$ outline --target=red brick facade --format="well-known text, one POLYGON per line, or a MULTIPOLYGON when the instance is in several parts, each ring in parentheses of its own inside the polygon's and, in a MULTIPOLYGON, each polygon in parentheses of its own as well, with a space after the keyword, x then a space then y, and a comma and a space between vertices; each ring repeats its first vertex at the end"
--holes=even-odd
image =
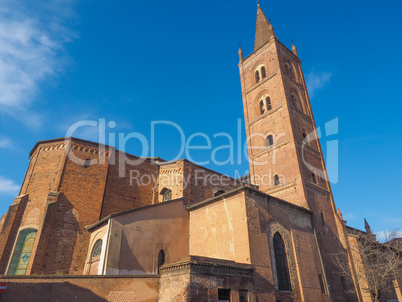
POLYGON ((26 228, 33 228, 38 231, 27 274, 82 274, 89 243, 89 233, 84 228, 111 214, 142 207, 162 201, 160 192, 165 187, 174 191, 174 198, 187 196, 190 203, 213 197, 214 192, 223 189, 227 192, 237 186, 232 178, 227 186, 217 185, 213 186, 209 180, 210 175, 222 176, 219 174, 184 160, 165 164, 147 159, 142 159, 114 149, 78 139, 65 138, 37 143, 31 154, 30 164, 21 191, 21 196, 17 198, 6 214, 0 236, 1 243, 0 273, 5 273, 18 232, 26 228), (147 175, 147 183, 131 180, 130 176, 134 175, 133 171, 140 176, 147 175), (179 176, 179 182, 169 179, 163 183, 164 175, 175 175, 179 176), (85 167, 85 160, 92 160, 89 165, 85 167), (195 186, 197 176, 201 185, 195 186), (134 160, 140 160, 140 164, 135 163, 134 160))
MULTIPOLYGON (((230 301, 306 301, 366 301, 361 294, 348 293, 331 256, 343 253, 351 271, 355 269, 349 247, 357 241, 348 234, 346 223, 336 210, 321 148, 301 66, 295 46, 290 51, 277 39, 272 26, 258 5, 254 53, 243 59, 241 48, 239 66, 250 163, 250 175, 238 181, 185 160, 167 162, 159 158, 141 158, 119 151, 114 148, 70 137, 38 142, 30 153, 30 162, 20 193, 0 222, 0 275, 11 285, 3 301, 51 301, 211 301, 224 300, 230 296, 230 301), (25 255, 26 265, 19 263, 28 235, 33 247, 25 255), (83 276, 89 274, 110 275, 101 277, 83 276), (27 276, 11 276, 18 272, 27 276)), ((356 282, 346 286, 358 288, 356 282)))

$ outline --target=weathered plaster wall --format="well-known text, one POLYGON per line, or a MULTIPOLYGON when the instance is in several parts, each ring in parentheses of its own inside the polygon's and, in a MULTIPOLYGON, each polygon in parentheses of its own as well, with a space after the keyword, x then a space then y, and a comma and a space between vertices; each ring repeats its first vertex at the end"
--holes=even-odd
POLYGON ((190 210, 190 255, 208 257, 235 261, 241 263, 250 263, 250 247, 248 239, 248 232, 245 202, 243 193, 239 193, 228 197, 223 196, 214 201, 194 209, 190 210))
POLYGON ((159 251, 163 249, 166 255, 166 263, 174 262, 189 255, 188 242, 189 233, 188 224, 188 212, 183 204, 183 200, 172 200, 172 201, 159 204, 145 208, 112 218, 107 257, 107 274, 152 274, 157 273, 158 269, 157 265, 159 251))

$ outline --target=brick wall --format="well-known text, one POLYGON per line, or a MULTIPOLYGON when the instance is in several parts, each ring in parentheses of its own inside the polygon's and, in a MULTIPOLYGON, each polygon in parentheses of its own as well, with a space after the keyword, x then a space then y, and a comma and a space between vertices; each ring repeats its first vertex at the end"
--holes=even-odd
POLYGON ((166 265, 161 268, 160 287, 160 302, 176 302, 199 301, 218 301, 218 289, 229 289, 231 292, 231 302, 239 302, 239 290, 244 290, 248 292, 250 302, 255 302, 252 277, 253 273, 253 268, 246 264, 241 264, 233 262, 209 258, 191 256, 179 262, 166 265))
POLYGON ((162 163, 160 166, 160 170, 158 182, 158 194, 157 198, 158 202, 162 202, 164 196, 159 193, 165 188, 172 190, 172 199, 184 197, 187 200, 189 204, 196 203, 208 199, 213 198, 215 193, 219 191, 228 192, 242 185, 234 179, 218 172, 213 171, 186 160, 180 160, 172 163, 162 163))
POLYGON ((247 217, 251 250, 251 264, 255 266, 256 270, 255 280, 255 287, 258 299, 267 300, 274 299, 284 301, 292 301, 298 297, 295 296, 303 296, 304 301, 329 301, 329 296, 322 293, 319 281, 319 274, 323 275, 323 269, 319 259, 320 259, 319 251, 315 240, 313 227, 311 219, 311 214, 284 202, 270 197, 248 191, 246 194, 247 217), (288 259, 289 272, 292 289, 292 293, 286 294, 279 292, 275 273, 273 244, 272 239, 276 232, 279 232, 284 242, 288 259))
POLYGON ((19 197, 15 198, 14 203, 10 206, 8 211, 4 217, 2 228, 0 232, 0 274, 6 273, 7 264, 11 256, 13 246, 15 241, 18 234, 18 228, 22 218, 28 199, 28 195, 24 195, 19 197))
POLYGON ((137 208, 152 204, 157 200, 157 196, 156 192, 159 167, 156 163, 127 154, 116 150, 112 155, 111 163, 109 169, 107 179, 104 201, 102 208, 101 218, 105 217, 113 213, 124 211, 130 209, 137 208), (138 160, 138 164, 134 163, 138 160), (123 174, 119 173, 123 171, 123 174))
POLYGON ((45 273, 82 274, 88 245, 89 235, 84 226, 92 224, 99 220, 107 176, 108 169, 109 153, 105 155, 103 164, 99 162, 103 151, 99 149, 96 144, 79 143, 72 142, 69 155, 65 163, 60 183, 58 187, 60 194, 56 206, 56 210, 54 216, 54 220, 45 253, 41 270, 35 273, 45 273), (82 160, 91 159, 91 164, 86 167, 83 164, 72 159, 71 153, 76 157, 82 160))
POLYGON ((67 302, 75 301, 79 302, 98 301, 124 302, 129 301, 147 302, 158 301, 159 280, 157 276, 53 276, 35 276, 23 277, 1 276, 0 281, 7 283, 7 290, 4 295, 0 297, 0 302, 13 302, 18 301, 31 302, 46 302, 50 301, 67 302))

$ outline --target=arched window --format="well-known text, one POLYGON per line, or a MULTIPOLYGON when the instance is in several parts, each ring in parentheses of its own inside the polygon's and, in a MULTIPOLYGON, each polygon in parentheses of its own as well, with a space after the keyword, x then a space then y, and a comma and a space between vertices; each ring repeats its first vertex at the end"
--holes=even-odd
POLYGON ((261 100, 260 100, 259 104, 260 114, 263 114, 267 111, 269 111, 273 108, 272 107, 271 101, 269 96, 268 96, 261 100))
POLYGON ((317 179, 315 173, 312 173, 312 179, 313 183, 317 184, 317 179))
POLYGON ((287 257, 285 246, 284 242, 280 234, 276 232, 273 238, 273 244, 275 257, 276 267, 276 271, 278 283, 279 291, 291 291, 291 287, 289 273, 287 257))
POLYGON ((325 223, 325 218, 323 213, 321 210, 321 218, 322 224, 324 227, 325 223))
POLYGON ((261 76, 263 80, 266 76, 266 71, 264 66, 262 66, 261 69, 261 76))
POLYGON ((293 94, 292 93, 291 98, 292 105, 300 111, 302 111, 301 103, 299 99, 293 94))
POLYGON ((279 176, 278 175, 274 175, 274 185, 276 186, 280 184, 279 180, 279 176))
POLYGON ((30 228, 28 229, 22 230, 19 234, 14 250, 7 274, 12 275, 25 275, 28 268, 28 266, 31 255, 35 241, 37 230, 30 228))
POLYGON ((272 109, 272 105, 271 102, 270 97, 266 97, 265 101, 266 105, 267 112, 268 111, 272 109))
POLYGON ((272 135, 268 135, 266 138, 266 143, 268 148, 269 147, 273 145, 273 137, 272 135))
POLYGON ((172 192, 171 190, 167 190, 163 196, 163 201, 165 201, 163 202, 168 201, 172 199, 172 192))
POLYGON ((102 247, 103 243, 102 239, 98 239, 93 246, 91 251, 90 258, 88 263, 87 274, 92 275, 96 275, 101 274, 99 264, 100 266, 100 258, 102 251, 102 247))
POLYGON ((164 196, 162 198, 162 200, 163 202, 168 201, 172 199, 172 191, 170 190, 171 189, 163 188, 160 193, 160 195, 164 196))
POLYGON ((224 190, 220 190, 214 193, 214 197, 224 194, 226 192, 224 190))
POLYGON ((103 241, 100 239, 98 239, 95 243, 93 249, 92 248, 91 258, 99 257, 101 254, 102 249, 102 245, 103 241))
POLYGON ((255 71, 255 76, 256 82, 257 84, 260 80, 259 70, 258 72, 258 70, 255 71))
POLYGON ((260 108, 260 113, 263 114, 265 113, 265 109, 263 100, 261 100, 259 104, 260 108))
POLYGON ((163 249, 159 251, 158 258, 158 271, 159 273, 159 269, 164 263, 165 265, 166 260, 166 256, 164 251, 163 249))
POLYGON ((291 63, 286 63, 285 66, 285 71, 286 73, 290 78, 294 80, 295 78, 294 74, 293 69, 290 64, 291 63))

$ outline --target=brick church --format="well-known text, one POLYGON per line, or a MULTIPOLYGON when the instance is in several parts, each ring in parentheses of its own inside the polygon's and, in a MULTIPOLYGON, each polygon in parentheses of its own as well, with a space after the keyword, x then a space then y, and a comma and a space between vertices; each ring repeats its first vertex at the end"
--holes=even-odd
MULTIPOLYGON (((160 158, 140 158, 120 151, 115 148, 71 137, 39 141, 30 152, 30 162, 19 194, 0 221, 0 280, 8 283, 8 289, 0 301, 247 301, 307 301, 372 301, 359 282, 347 283, 330 257, 334 254, 343 254, 352 275, 358 268, 358 257, 351 254, 351 247, 356 244, 356 237, 364 232, 348 227, 335 205, 319 140, 299 57, 295 46, 290 50, 279 41, 272 26, 258 4, 254 51, 246 59, 239 48, 239 65, 246 130, 249 148, 250 174, 236 180, 186 160, 166 161, 160 158), (128 174, 134 170, 141 175, 148 175, 152 181, 146 184, 132 181, 128 174), (268 174, 273 181, 263 181, 268 174), (219 182, 212 179, 226 179, 219 182)), ((392 298, 402 300, 397 278, 392 298)))

